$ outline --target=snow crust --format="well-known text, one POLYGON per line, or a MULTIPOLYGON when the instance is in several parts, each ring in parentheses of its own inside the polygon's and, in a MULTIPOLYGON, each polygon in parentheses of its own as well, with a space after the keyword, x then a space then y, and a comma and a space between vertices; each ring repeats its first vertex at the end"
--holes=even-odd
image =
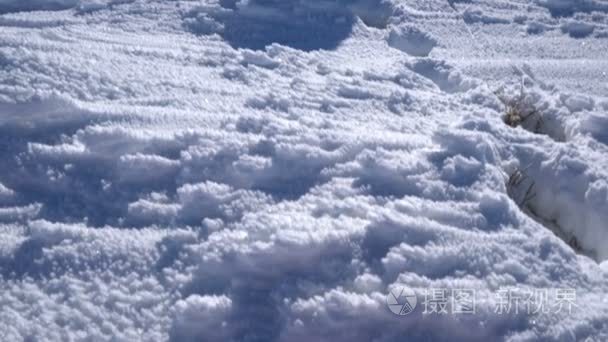
POLYGON ((0 1, 0 117, 0 335, 2 340, 237 341, 580 341, 608 340, 608 261, 608 60, 608 11, 603 1, 397 1, 364 0, 272 1, 0 1), (420 295, 430 288, 475 289, 478 299, 475 314, 394 316, 386 306, 386 294, 402 283, 420 295), (576 289, 576 307, 573 311, 497 314, 497 292, 505 287, 528 291, 550 288, 576 289), (535 116, 516 128, 505 124, 503 98, 519 98, 535 116), (519 171, 521 183, 508 183, 519 171))
POLYGON ((78 11, 83 12, 92 11, 102 9, 108 6, 113 5, 131 2, 135 0, 0 0, 0 13, 27 11, 33 11, 50 10, 54 11, 63 10, 71 8, 76 8, 78 11))

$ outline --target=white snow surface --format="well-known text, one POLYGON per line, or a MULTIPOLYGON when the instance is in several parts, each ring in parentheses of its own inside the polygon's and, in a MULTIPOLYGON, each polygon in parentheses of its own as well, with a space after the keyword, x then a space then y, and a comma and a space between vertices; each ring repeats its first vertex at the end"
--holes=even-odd
POLYGON ((318 1, 224 0, 170 1, 0 0, 0 241, 0 341, 14 341, 604 341, 608 340, 608 35, 608 2, 601 0, 380 0, 318 1), (394 316, 386 307, 386 293, 401 283, 420 295, 429 288, 474 289, 478 298, 475 314, 394 316), (505 287, 521 290, 576 289, 576 306, 572 311, 498 314, 496 292, 505 287), (539 129, 507 126, 502 119, 505 109, 498 96, 516 97, 521 92, 541 117, 539 129), (526 175, 521 186, 507 187, 507 178, 519 169, 526 175), (520 206, 528 188, 530 183, 534 195, 520 206))

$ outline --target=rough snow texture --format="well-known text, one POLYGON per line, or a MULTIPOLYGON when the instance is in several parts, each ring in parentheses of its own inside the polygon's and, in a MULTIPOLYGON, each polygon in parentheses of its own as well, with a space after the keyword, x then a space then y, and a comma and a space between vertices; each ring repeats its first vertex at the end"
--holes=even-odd
POLYGON ((88 12, 105 8, 109 6, 132 2, 135 0, 0 0, 0 13, 27 11, 33 11, 50 10, 55 11, 74 8, 79 12, 88 12))
POLYGON ((604 1, 306 1, 139 1, 97 2, 98 6, 84 7, 85 1, 0 1, 0 92, 0 336, 3 341, 39 340, 210 341, 496 341, 602 341, 607 339, 608 248, 608 81, 608 15, 604 1), (472 288, 480 298, 474 315, 392 315, 384 303, 389 288, 402 283, 421 294, 428 288, 472 288), (497 290, 504 286, 522 289, 575 288, 578 308, 571 313, 495 314, 497 290), (517 97, 521 89, 543 120, 541 129, 506 126, 501 118, 505 110, 496 93, 517 97), (528 187, 509 189, 506 179, 518 169, 523 171, 536 196, 521 204, 528 187))

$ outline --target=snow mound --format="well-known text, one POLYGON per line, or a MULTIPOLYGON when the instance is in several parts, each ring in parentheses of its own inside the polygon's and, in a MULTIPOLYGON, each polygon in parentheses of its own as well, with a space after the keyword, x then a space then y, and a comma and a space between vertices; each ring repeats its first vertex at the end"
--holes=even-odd
POLYGON ((584 118, 581 124, 581 131, 589 134, 598 141, 604 144, 608 145, 608 115, 603 115, 599 113, 594 113, 596 114, 591 114, 584 118))
POLYGON ((597 0, 537 0, 538 4, 545 7, 549 9, 553 15, 558 16, 566 16, 571 15, 577 12, 591 12, 595 11, 604 12, 608 12, 608 5, 605 1, 597 0))

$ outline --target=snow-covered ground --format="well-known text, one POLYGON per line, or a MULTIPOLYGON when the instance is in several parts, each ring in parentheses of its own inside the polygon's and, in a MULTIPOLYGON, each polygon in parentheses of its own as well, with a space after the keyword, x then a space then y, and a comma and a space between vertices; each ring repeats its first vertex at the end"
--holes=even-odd
POLYGON ((0 340, 5 341, 438 341, 608 341, 608 141, 608 2, 604 0, 201 0, 193 1, 129 0, 0 0, 0 185, 0 340), (422 310, 431 289, 445 289, 451 302, 455 289, 474 290, 474 312, 429 313, 422 310), (418 308, 407 316, 394 315, 387 306, 388 292, 403 285, 418 294, 418 308), (548 294, 539 310, 517 307, 527 294, 548 294), (505 124, 505 113, 529 115, 521 124, 505 124), (514 297, 508 312, 503 311, 504 290, 514 297))

